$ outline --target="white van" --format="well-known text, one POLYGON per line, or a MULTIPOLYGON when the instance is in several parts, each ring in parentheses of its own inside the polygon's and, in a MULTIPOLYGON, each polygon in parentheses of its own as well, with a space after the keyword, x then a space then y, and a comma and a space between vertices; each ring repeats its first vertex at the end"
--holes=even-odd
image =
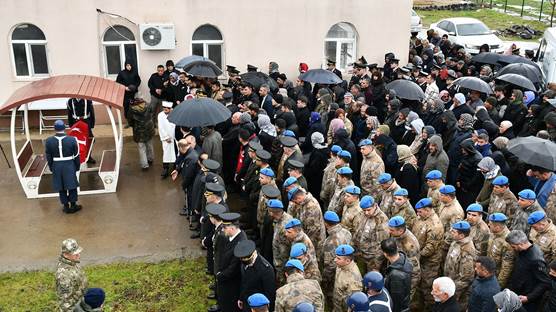
POLYGON ((556 82, 556 26, 551 28, 546 28, 546 29, 540 43, 539 49, 537 53, 537 63, 541 69, 543 77, 545 83, 556 82))

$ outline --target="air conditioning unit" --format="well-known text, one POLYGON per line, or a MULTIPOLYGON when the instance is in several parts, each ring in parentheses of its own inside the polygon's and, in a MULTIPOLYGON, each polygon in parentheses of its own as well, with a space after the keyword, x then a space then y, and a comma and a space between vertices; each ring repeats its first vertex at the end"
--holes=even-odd
POLYGON ((139 24, 141 41, 141 45, 140 46, 142 50, 164 50, 175 49, 176 46, 175 41, 175 28, 174 24, 139 24))

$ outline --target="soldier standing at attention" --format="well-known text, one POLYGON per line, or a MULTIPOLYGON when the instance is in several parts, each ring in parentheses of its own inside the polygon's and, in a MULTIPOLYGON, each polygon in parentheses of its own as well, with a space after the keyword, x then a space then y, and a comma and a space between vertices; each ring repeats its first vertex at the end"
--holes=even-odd
POLYGON ((491 232, 488 243, 487 252, 487 256, 495 261, 496 265, 496 269, 497 279, 502 289, 505 288, 513 268, 515 257, 515 253, 512 249, 509 243, 506 242, 506 237, 510 231, 509 230, 505 223, 508 219, 503 213, 494 213, 488 216, 489 224, 489 228, 491 232))
POLYGON ((336 271, 333 295, 333 312, 343 312, 347 310, 347 305, 346 301, 353 292, 360 291, 362 287, 362 276, 354 260, 354 253, 355 251, 353 247, 349 245, 341 245, 336 248, 336 255, 335 262, 337 266, 336 271))
POLYGON ((56 134, 48 138, 45 143, 45 154, 49 168, 52 172, 53 189, 59 193, 59 197, 62 204, 64 213, 74 213, 82 209, 82 206, 77 204, 78 195, 77 188, 79 185, 76 174, 80 168, 79 150, 77 141, 74 137, 66 136, 65 131, 65 123, 61 120, 55 120, 54 127, 56 134))
POLYGON ((311 303, 315 308, 315 312, 324 312, 324 300, 322 291, 318 282, 314 280, 304 278, 304 265, 298 260, 295 259, 287 261, 283 270, 288 283, 280 288, 276 291, 276 303, 275 312, 286 312, 293 311, 297 304, 304 302, 311 303))
POLYGON ((80 260, 80 254, 83 250, 77 243, 75 239, 70 238, 62 241, 62 249, 56 273, 56 288, 58 300, 58 307, 60 312, 72 312, 83 296, 87 288, 88 282, 85 274, 79 264, 80 260))
POLYGON ((471 225, 470 237, 473 242, 476 249, 478 253, 478 256, 482 256, 486 255, 488 243, 490 232, 488 225, 484 222, 482 218, 484 213, 481 205, 476 203, 469 205, 466 211, 467 216, 466 221, 471 225))

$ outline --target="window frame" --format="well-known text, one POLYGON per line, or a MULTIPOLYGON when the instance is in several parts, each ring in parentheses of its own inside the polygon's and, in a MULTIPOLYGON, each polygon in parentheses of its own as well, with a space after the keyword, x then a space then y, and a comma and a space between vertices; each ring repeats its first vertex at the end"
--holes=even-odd
POLYGON ((327 31, 325 37, 324 41, 323 54, 324 66, 326 66, 327 59, 326 50, 326 42, 336 42, 336 58, 335 60, 337 65, 341 63, 341 56, 342 44, 346 44, 353 43, 353 55, 351 59, 352 60, 346 59, 346 67, 342 68, 339 66, 335 67, 342 72, 348 72, 350 67, 348 64, 355 62, 357 59, 357 49, 358 33, 354 25, 350 23, 344 22, 339 22, 330 26, 327 31), (354 34, 354 38, 349 38, 345 37, 343 38, 331 38, 327 37, 328 33, 336 24, 346 24, 350 26, 354 34))
POLYGON ((106 29, 102 37, 101 43, 102 47, 103 63, 103 70, 105 78, 116 79, 118 74, 110 74, 108 68, 108 63, 106 49, 107 46, 118 46, 120 55, 120 71, 124 68, 125 64, 125 44, 133 44, 135 47, 135 52, 136 58, 135 63, 135 69, 138 73, 139 69, 139 54, 137 49, 137 45, 136 34, 132 30, 125 26, 121 25, 109 25, 106 29), (105 41, 104 38, 106 36, 106 32, 115 26, 119 26, 127 28, 133 35, 135 40, 129 41, 105 41))
POLYGON ((50 77, 51 73, 50 62, 49 57, 48 42, 45 35, 45 40, 25 39, 12 39, 13 33, 19 26, 27 24, 32 25, 38 28, 44 35, 44 31, 40 28, 34 24, 28 23, 20 23, 14 26, 10 34, 10 49, 11 59, 13 74, 16 80, 20 80, 24 81, 29 80, 37 80, 46 78, 50 77), (49 73, 43 74, 36 74, 34 67, 31 46, 35 45, 39 45, 44 46, 45 50, 46 66, 49 73), (16 62, 16 58, 13 46, 15 44, 24 44, 28 71, 30 75, 18 75, 17 71, 16 62))
POLYGON ((209 45, 220 45, 221 59, 220 61, 222 69, 225 65, 225 42, 224 37, 222 33, 219 28, 211 24, 205 24, 197 26, 193 32, 191 36, 190 45, 190 55, 193 55, 193 44, 202 44, 203 48, 203 57, 209 58, 209 45), (222 38, 221 40, 193 40, 193 34, 199 29, 205 26, 213 27, 218 32, 222 38))

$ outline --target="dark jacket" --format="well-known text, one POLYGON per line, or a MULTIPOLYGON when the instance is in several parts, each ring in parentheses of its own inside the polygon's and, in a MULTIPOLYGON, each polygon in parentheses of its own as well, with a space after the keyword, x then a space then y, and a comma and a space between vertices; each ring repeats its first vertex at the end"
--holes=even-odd
MULTIPOLYGON (((135 90, 131 91, 126 90, 124 95, 126 99, 132 99, 134 95, 137 91, 141 83, 141 80, 135 68, 133 68, 133 63, 132 65, 132 69, 133 70, 129 71, 126 69, 124 69, 118 73, 116 80, 116 82, 121 84, 127 87, 131 85, 135 86, 135 90)), ((129 63, 126 59, 126 64, 130 64, 129 63)))
POLYGON ((274 270, 270 263, 265 258, 259 254, 256 259, 253 265, 247 266, 244 264, 241 265, 241 282, 240 299, 243 303, 243 311, 247 312, 251 311, 247 302, 248 297, 255 293, 261 293, 266 296, 270 303, 269 308, 270 312, 274 310, 275 293, 276 291, 274 270))
POLYGON ((551 277, 551 289, 548 296, 547 296, 544 308, 544 312, 549 312, 556 311, 556 277, 551 277))
POLYGON ((154 124, 152 118, 152 108, 144 102, 131 106, 129 112, 128 117, 128 124, 132 127, 133 133, 133 138, 136 143, 143 143, 147 142, 151 140, 155 133, 154 128, 154 124))
POLYGON ((198 171, 198 167, 197 163, 198 157, 198 153, 193 148, 189 148, 185 154, 180 154, 176 160, 175 164, 175 168, 182 177, 182 182, 183 180, 182 186, 184 189, 188 189, 193 186, 194 179, 198 171))
MULTIPOLYGON (((297 109, 296 115, 295 113, 298 127, 298 137, 306 137, 308 132, 309 126, 309 121, 311 114, 311 113, 307 107, 305 107, 298 110, 297 109)), ((305 138, 310 141, 310 137, 305 138)))
MULTIPOLYGON (((351 140, 346 130, 342 128, 336 131, 334 138, 334 144, 339 146, 343 149, 351 153, 350 167, 353 171, 353 180, 358 181, 359 172, 357 155, 357 151, 355 145, 351 140)), ((396 152, 395 150, 394 148, 394 152, 396 152)))
POLYGON ((385 172, 396 172, 399 165, 398 162, 397 148, 397 144, 388 136, 383 134, 376 137, 375 138, 373 143, 378 146, 382 156, 385 166, 385 172))
POLYGON ((482 278, 476 277, 472 284, 471 291, 468 303, 468 312, 489 312, 496 311, 496 305, 492 297, 501 290, 498 282, 495 275, 490 276, 492 277, 482 278))
POLYGON ((447 153, 449 159, 448 178, 448 184, 455 184, 457 174, 457 170, 462 160, 463 156, 461 152, 460 144, 465 140, 471 138, 472 130, 470 129, 460 130, 458 129, 450 143, 447 153))
POLYGON ((457 194, 458 199, 463 207, 465 207, 474 202, 474 200, 478 195, 483 184, 482 176, 478 170, 477 172, 477 166, 482 158, 481 154, 474 148, 472 140, 470 139, 463 141, 459 146, 466 151, 466 154, 462 156, 461 162, 457 170, 456 179, 456 183, 460 183, 457 194))
POLYGON ((149 79, 148 81, 148 85, 151 96, 153 96, 157 98, 162 99, 164 98, 164 89, 165 91, 164 83, 166 79, 164 75, 161 76, 157 74, 159 73, 153 73, 149 79), (163 92, 159 95, 154 91, 157 89, 161 89, 163 92))
POLYGON ((418 172, 417 167, 409 163, 404 163, 400 168, 395 175, 395 179, 399 186, 408 190, 410 201, 414 206, 420 198, 420 194, 421 180, 418 172))
POLYGON ((218 256, 219 261, 216 265, 216 279, 218 298, 218 304, 220 307, 221 311, 226 311, 235 312, 240 311, 237 304, 240 295, 241 283, 241 264, 239 259, 234 256, 234 249, 238 242, 247 239, 245 232, 241 231, 232 241, 227 240, 226 244, 218 256))
POLYGON ((79 181, 77 180, 76 173, 80 168, 80 161, 78 144, 76 138, 57 133, 57 134, 46 139, 45 144, 45 156, 52 174, 52 183, 54 191, 58 192, 64 190, 71 190, 76 189, 79 185, 79 181), (73 158, 66 160, 55 161, 55 159, 60 157, 73 157, 73 158), (62 155, 60 155, 59 148, 59 140, 61 140, 62 150, 62 155))
POLYGON ((502 120, 508 120, 512 122, 514 128, 518 132, 520 131, 523 125, 525 120, 525 116, 527 115, 527 109, 521 101, 516 100, 510 103, 507 107, 504 113, 502 120))
POLYGON ((467 113, 471 115, 472 116, 474 116, 475 113, 473 109, 466 104, 462 104, 452 109, 452 111, 457 120, 459 120, 460 116, 464 113, 467 113))
POLYGON ((328 156, 329 150, 328 148, 318 149, 313 148, 308 161, 304 169, 304 175, 307 179, 308 189, 310 193, 315 195, 318 199, 321 189, 324 170, 328 163, 328 156))
POLYGON ((456 299, 455 295, 451 297, 446 301, 442 303, 440 302, 435 302, 432 308, 432 312, 460 312, 460 307, 456 299))
POLYGON ((515 260, 513 270, 509 281, 508 288, 512 290, 517 294, 527 296, 529 303, 538 303, 541 301, 544 294, 551 286, 551 281, 547 273, 547 266, 542 252, 538 246, 532 243, 531 247, 524 251, 519 252, 515 260))
POLYGON ((310 153, 313 148, 311 140, 311 135, 315 132, 320 132, 325 138, 326 136, 326 132, 324 126, 321 122, 320 120, 319 120, 310 125, 308 130, 307 131, 305 140, 300 147, 303 153, 310 153))
POLYGON ((392 312, 400 312, 409 308, 411 287, 411 276, 413 268, 411 263, 403 252, 399 252, 400 258, 388 266, 385 273, 385 286, 391 296, 393 303, 393 307, 392 312))

